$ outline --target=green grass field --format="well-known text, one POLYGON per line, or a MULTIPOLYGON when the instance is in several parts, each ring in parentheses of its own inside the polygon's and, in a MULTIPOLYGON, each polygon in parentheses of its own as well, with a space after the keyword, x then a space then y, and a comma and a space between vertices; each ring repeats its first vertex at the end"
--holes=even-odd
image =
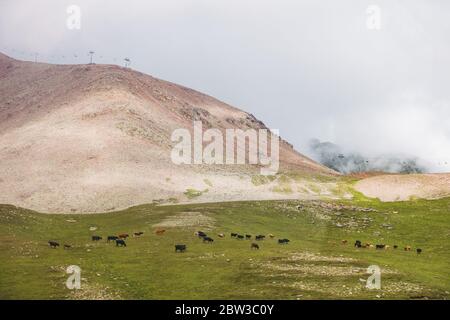
POLYGON ((450 299, 450 198, 431 201, 420 200, 400 203, 381 203, 357 195, 353 201, 270 201, 162 206, 150 205, 139 206, 115 213, 84 215, 56 215, 42 214, 6 205, 0 205, 0 299, 7 299, 427 299, 450 299), (365 288, 366 270, 369 265, 378 265, 381 269, 381 290, 369 290, 365 288), (78 265, 81 269, 81 290, 68 290, 64 284, 68 276, 65 271, 68 265, 78 265), (231 232, 254 235, 260 234, 276 236, 259 242, 260 250, 251 250, 250 245, 254 240, 237 240, 230 237, 231 232), (106 241, 106 236, 144 231, 141 238, 130 237, 124 249, 106 241), (391 246, 388 250, 353 248, 354 240, 376 244, 387 244, 391 246), (215 240, 213 244, 206 244, 193 234, 198 230, 206 232, 215 240), (174 244, 187 244, 187 252, 175 253, 174 244), (48 245, 47 240, 57 240, 62 246, 52 250, 48 245), (287 238, 292 241, 287 245, 278 245, 277 238, 287 238), (102 235, 103 241, 91 242, 91 235, 102 235), (155 235, 156 229, 166 229, 165 235, 155 235), (73 249, 65 250, 61 247, 66 243, 72 245, 73 249), (424 250, 420 256, 415 252, 416 247, 424 250), (402 250, 408 244, 413 250, 409 252, 402 250), (218 238, 217 233, 224 233, 226 238, 218 238), (395 244, 400 247, 396 250, 391 248, 395 244), (348 240, 348 244, 342 244, 343 239, 348 240), (365 212, 362 208, 374 209, 365 212))

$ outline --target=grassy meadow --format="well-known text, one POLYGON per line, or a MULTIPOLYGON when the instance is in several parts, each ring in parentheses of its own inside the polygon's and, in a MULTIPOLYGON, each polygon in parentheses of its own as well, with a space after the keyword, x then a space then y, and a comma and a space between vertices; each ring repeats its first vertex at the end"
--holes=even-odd
POLYGON ((84 215, 43 214, 7 205, 0 205, 0 299, 446 299, 450 298, 450 198, 429 201, 419 200, 407 202, 383 203, 355 194, 354 200, 336 201, 267 201, 157 206, 144 205, 113 213, 84 215), (381 290, 365 289, 366 270, 369 265, 378 265, 381 269, 381 290), (66 269, 70 264, 81 267, 81 290, 66 289, 66 269), (106 242, 106 236, 143 231, 142 237, 130 237, 123 248, 106 242), (254 235, 265 234, 267 239, 258 242, 260 250, 250 250, 250 244, 255 240, 238 240, 230 237, 231 232, 254 235), (391 247, 386 250, 353 247, 355 240, 375 244, 386 244, 391 247), (203 243, 193 232, 203 230, 215 240, 212 244, 203 243), (175 253, 174 244, 187 244, 187 252, 175 253), (48 240, 58 241, 61 245, 58 249, 50 249, 48 240), (290 244, 278 245, 278 238, 289 238, 290 244), (100 235, 104 239, 98 242, 91 241, 91 235, 100 235), (166 229, 164 235, 156 235, 155 230, 166 229), (63 244, 69 244, 73 247, 64 251, 63 244), (412 251, 403 251, 404 246, 412 246, 412 251), (416 254, 416 248, 422 248, 422 254, 416 254), (218 238, 219 233, 225 234, 225 238, 218 238))

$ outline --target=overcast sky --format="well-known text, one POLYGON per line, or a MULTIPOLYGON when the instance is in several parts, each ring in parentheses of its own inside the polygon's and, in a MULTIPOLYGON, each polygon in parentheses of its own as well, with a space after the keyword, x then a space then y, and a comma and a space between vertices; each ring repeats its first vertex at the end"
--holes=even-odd
POLYGON ((0 50, 16 58, 34 60, 34 51, 39 53, 38 60, 59 63, 75 63, 88 62, 87 51, 95 50, 95 63, 123 63, 123 58, 128 57, 132 60, 131 67, 160 78, 184 85, 208 94, 251 113, 271 127, 280 129, 281 135, 303 152, 310 138, 332 141, 351 151, 358 151, 370 156, 389 153, 417 156, 427 163, 431 171, 450 171, 450 1, 444 0, 368 0, 173 0, 70 0, 0 0, 0 50), (66 25, 68 5, 78 5, 81 10, 81 29, 70 30, 66 25), (376 12, 366 10, 372 4, 380 9, 380 29, 373 29, 374 23, 367 25, 367 20, 376 22, 376 12))

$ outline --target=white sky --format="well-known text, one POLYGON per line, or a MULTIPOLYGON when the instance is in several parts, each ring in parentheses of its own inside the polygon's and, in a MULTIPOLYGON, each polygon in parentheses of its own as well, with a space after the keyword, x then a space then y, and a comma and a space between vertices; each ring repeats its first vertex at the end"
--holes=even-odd
POLYGON ((391 153, 417 156, 424 160, 432 171, 450 171, 450 2, 445 0, 339 0, 129 0, 125 1, 105 0, 0 0, 0 50, 16 58, 34 60, 34 51, 39 53, 38 60, 56 63, 88 63, 87 51, 95 50, 95 62, 123 64, 123 58, 130 57, 134 69, 204 92, 253 114, 272 128, 280 128, 281 135, 302 151, 311 137, 332 141, 351 151, 358 151, 370 156, 391 153), (73 4, 81 8, 81 30, 70 30, 66 27, 67 7, 73 4), (369 30, 366 25, 368 5, 377 5, 381 10, 381 30, 369 30))

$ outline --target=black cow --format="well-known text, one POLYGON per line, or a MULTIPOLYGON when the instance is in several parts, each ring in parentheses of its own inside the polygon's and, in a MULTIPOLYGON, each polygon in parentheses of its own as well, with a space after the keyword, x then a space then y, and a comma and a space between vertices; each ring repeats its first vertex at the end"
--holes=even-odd
POLYGON ((360 240, 356 240, 354 246, 358 248, 361 248, 362 246, 362 242, 360 240))
POLYGON ((381 249, 385 249, 386 245, 382 244, 377 244, 376 247, 376 249, 381 250, 381 249))
POLYGON ((71 249, 72 247, 72 246, 68 244, 64 244, 64 249, 71 249))
POLYGON ((198 237, 203 238, 207 236, 207 234, 201 231, 198 231, 197 233, 198 237))
POLYGON ((186 251, 186 245, 182 244, 178 244, 176 245, 175 246, 175 252, 182 252, 186 251))
POLYGON ((108 236, 107 238, 107 242, 114 241, 118 239, 120 239, 116 236, 108 236))
POLYGON ((136 237, 138 237, 144 234, 144 232, 135 232, 134 235, 136 237))
POLYGON ((242 235, 238 235, 235 237, 239 240, 243 240, 244 238, 244 236, 242 235))
POLYGON ((256 238, 254 239, 259 241, 260 240, 264 240, 265 238, 265 236, 263 235, 258 235, 255 237, 256 238))
POLYGON ((103 237, 99 236, 94 235, 93 237, 92 235, 92 241, 98 241, 102 239, 102 238, 103 237))
POLYGON ((280 244, 287 244, 291 241, 288 239, 279 239, 278 242, 280 244))
POLYGON ((236 237, 239 235, 236 233, 231 233, 231 237, 236 237))
POLYGON ((394 245, 393 248, 396 249, 398 248, 398 245, 394 245))
POLYGON ((246 239, 250 240, 252 236, 247 234, 245 236, 246 239))
POLYGON ((206 236, 203 238, 203 242, 213 243, 211 242, 215 241, 211 238, 206 236))
POLYGON ((119 246, 126 247, 126 244, 124 240, 122 239, 117 239, 116 242, 116 246, 119 246))
POLYGON ((418 248, 416 250, 417 254, 421 254, 422 253, 422 249, 418 248))
POLYGON ((51 248, 55 248, 60 246, 61 245, 57 242, 53 241, 48 241, 49 244, 51 248))
POLYGON ((254 249, 259 250, 259 245, 255 243, 252 243, 251 245, 251 249, 254 249))

